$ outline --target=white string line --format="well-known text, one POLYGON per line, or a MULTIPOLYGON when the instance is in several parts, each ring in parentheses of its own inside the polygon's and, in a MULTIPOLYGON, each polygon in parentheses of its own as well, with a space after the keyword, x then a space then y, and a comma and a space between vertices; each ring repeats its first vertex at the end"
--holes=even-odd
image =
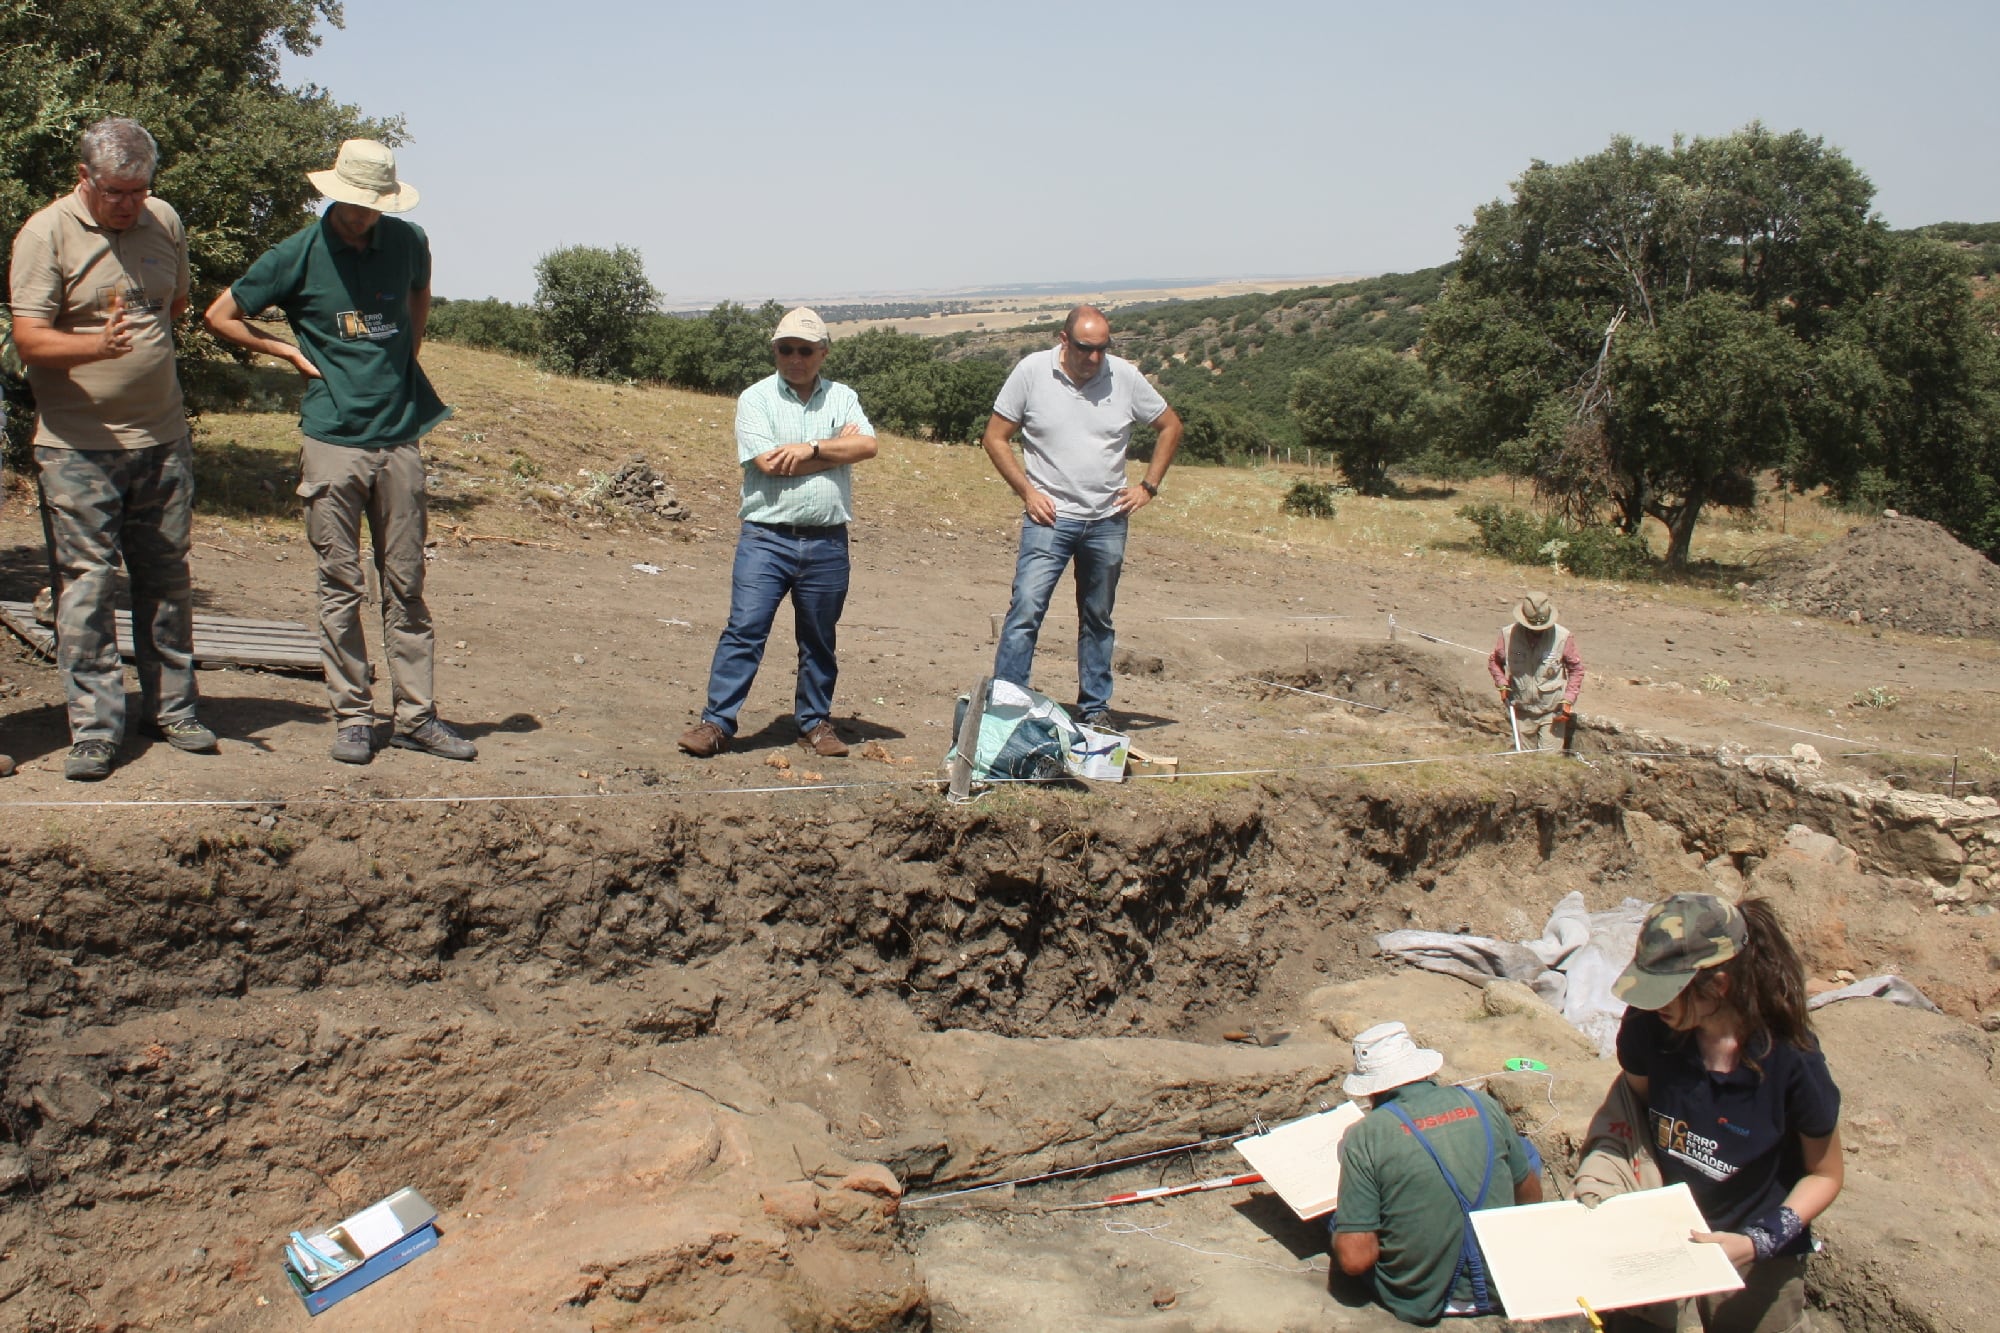
POLYGON ((1153 1240, 1204 1256, 1227 1260, 1289 1274, 1322 1273, 1328 1271, 1314 1260, 1305 1260, 1294 1266, 1279 1265, 1266 1260, 1227 1251, 1206 1249, 1157 1234, 1172 1224, 1166 1221, 1150 1227, 1126 1221, 1108 1220, 1102 1224, 1107 1233, 1116 1236, 1144 1235, 1153 1240))
MULTIPOLYGON (((1830 740, 1838 740, 1849 744, 1856 743, 1859 738, 1812 731, 1759 720, 1739 717, 1737 720, 1754 725, 1759 725, 1797 734, 1830 740)), ((1948 759, 1957 757, 1952 754, 1886 748, 1881 750, 1861 753, 1865 754, 1884 753, 1948 759)))

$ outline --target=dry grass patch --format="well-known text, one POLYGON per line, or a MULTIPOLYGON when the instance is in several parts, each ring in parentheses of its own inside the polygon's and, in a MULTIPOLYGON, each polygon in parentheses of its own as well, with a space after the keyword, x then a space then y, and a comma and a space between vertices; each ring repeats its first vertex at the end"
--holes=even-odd
MULTIPOLYGON (((739 493, 731 398, 662 387, 609 383, 552 376, 526 361, 445 343, 426 347, 425 366, 456 415, 429 438, 427 452, 437 484, 433 504, 444 519, 502 535, 541 536, 567 525, 557 514, 561 501, 634 457, 645 457, 694 509, 698 526, 728 525, 739 493)), ((1397 498, 1342 496, 1335 520, 1291 517, 1280 510, 1284 493, 1297 479, 1330 480, 1338 474, 1299 466, 1271 465, 1253 468, 1179 467, 1146 519, 1187 539, 1245 551, 1320 552, 1334 557, 1484 563, 1492 573, 1511 568, 1478 552, 1458 508, 1471 502, 1530 504, 1528 492, 1501 477, 1449 485, 1413 480, 1397 498)), ((1019 506, 978 447, 883 436, 881 456, 857 474, 857 497, 867 521, 911 523, 960 533, 1015 523, 1019 506)), ((296 420, 286 412, 236 412, 205 416, 197 431, 204 509, 224 519, 296 521, 296 420)), ((1851 528, 1854 519, 1812 498, 1766 495, 1752 514, 1712 511, 1697 530, 1693 557, 1750 576, 1771 557, 1817 546, 1851 528)), ((1662 551, 1664 535, 1649 523, 1648 541, 1662 551)))

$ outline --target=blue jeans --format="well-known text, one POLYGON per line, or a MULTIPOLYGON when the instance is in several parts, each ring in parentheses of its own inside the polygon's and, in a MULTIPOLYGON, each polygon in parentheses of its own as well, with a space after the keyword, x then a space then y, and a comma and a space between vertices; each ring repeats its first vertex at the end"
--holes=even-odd
POLYGON ((713 657, 704 719, 735 735, 735 720, 756 675, 779 604, 789 594, 792 600, 800 655, 795 700, 795 719, 802 735, 829 718, 837 674, 836 629, 849 585, 850 565, 846 527, 805 528, 745 522, 742 527, 733 567, 730 615, 713 657))
POLYGON ((1001 632, 993 672, 995 677, 1028 688, 1037 639, 1057 582, 1072 560, 1079 625, 1077 649, 1079 680, 1077 711, 1086 716, 1109 707, 1113 686, 1112 665, 1115 636, 1112 619, 1129 523, 1123 515, 1097 520, 1058 518, 1053 527, 1039 525, 1024 517, 1010 608, 1001 632))

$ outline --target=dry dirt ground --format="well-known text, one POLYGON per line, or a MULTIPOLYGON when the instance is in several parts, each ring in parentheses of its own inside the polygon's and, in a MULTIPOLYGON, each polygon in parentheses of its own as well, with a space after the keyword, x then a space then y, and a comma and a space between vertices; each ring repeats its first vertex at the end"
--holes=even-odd
MULTIPOLYGON (((1178 471, 1136 524, 1120 600, 1119 713, 1144 749, 1179 757, 1181 779, 1082 789, 1003 789, 954 807, 934 787, 954 697, 987 670, 1013 558, 1013 515, 976 451, 892 439, 861 476, 837 718, 857 755, 809 761, 788 722, 791 634, 780 626, 731 753, 704 763, 678 754, 725 611, 735 503, 725 400, 550 381, 508 361, 441 348, 427 355, 460 416, 433 441, 440 700, 482 750, 470 766, 389 750, 364 770, 334 765, 317 681, 249 670, 203 673, 204 715, 225 738, 217 757, 133 742, 110 781, 69 785, 54 671, 8 647, 0 741, 24 766, 0 787, 0 893, 12 946, 1 950, 0 1324, 29 1328, 305 1327, 278 1267, 283 1234, 415 1184, 445 1211, 440 1249, 322 1317, 331 1328, 1156 1329, 1393 1328, 1327 1286, 1324 1242, 1255 1188, 1106 1213, 1051 1211, 1110 1191, 1239 1170, 1217 1146, 1093 1174, 926 1203, 925 1196, 1231 1135, 1332 1101, 1356 1027, 1402 1016, 1471 1077, 1516 1054, 1546 1059, 1555 1077, 1494 1084, 1561 1175, 1611 1069, 1534 1002, 1383 964, 1371 937, 1404 925, 1531 937, 1561 893, 1581 889, 1595 908, 1701 885, 1772 893, 1805 943, 1816 980, 1900 971, 1938 1000, 1942 1016, 1860 1001, 1827 1010, 1822 1027, 1847 1103, 1849 1178, 1814 1279, 1823 1329, 1989 1328, 1999 1183, 1981 1146, 2000 1126, 1986 1018, 2000 1003, 1993 805, 1939 800, 1957 757, 1960 795, 1983 800, 1996 784, 1994 644, 1793 615, 1733 595, 1736 565, 1706 582, 1619 586, 1494 565, 1465 551, 1445 501, 1346 502, 1334 525, 1278 517, 1284 475, 1178 471), (1550 585, 1589 662, 1580 759, 1509 756, 1480 657, 1529 583, 1550 585), (671 523, 593 508, 589 482, 636 454, 649 458, 693 516, 671 523)), ((202 610, 250 617, 309 617, 312 561, 287 503, 282 419, 208 420, 195 572, 202 610)), ((39 586, 38 533, 18 493, 0 514, 0 596, 39 586)), ((1075 619, 1059 605, 1046 629, 1038 683, 1066 699, 1075 619)), ((1708 551, 1799 549, 1797 505, 1783 541, 1763 521, 1715 527, 1708 551)))

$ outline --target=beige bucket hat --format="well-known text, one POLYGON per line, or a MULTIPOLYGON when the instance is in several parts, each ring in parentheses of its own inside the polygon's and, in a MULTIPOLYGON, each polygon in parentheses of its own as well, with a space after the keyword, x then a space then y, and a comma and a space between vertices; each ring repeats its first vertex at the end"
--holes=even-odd
POLYGON ((306 173, 309 180, 322 195, 331 200, 388 213, 399 213, 414 208, 420 196, 415 187, 398 180, 393 150, 380 142, 366 139, 350 139, 341 144, 333 169, 306 173))
POLYGON ((1404 1023, 1391 1020, 1366 1029, 1353 1039, 1354 1069, 1343 1080, 1343 1090, 1351 1097, 1371 1095, 1433 1076, 1443 1067, 1444 1059, 1440 1052, 1418 1046, 1404 1023))
POLYGON ((1523 627, 1536 631, 1546 629, 1555 622, 1555 609, 1548 594, 1539 592, 1526 595, 1517 606, 1514 619, 1523 627))

